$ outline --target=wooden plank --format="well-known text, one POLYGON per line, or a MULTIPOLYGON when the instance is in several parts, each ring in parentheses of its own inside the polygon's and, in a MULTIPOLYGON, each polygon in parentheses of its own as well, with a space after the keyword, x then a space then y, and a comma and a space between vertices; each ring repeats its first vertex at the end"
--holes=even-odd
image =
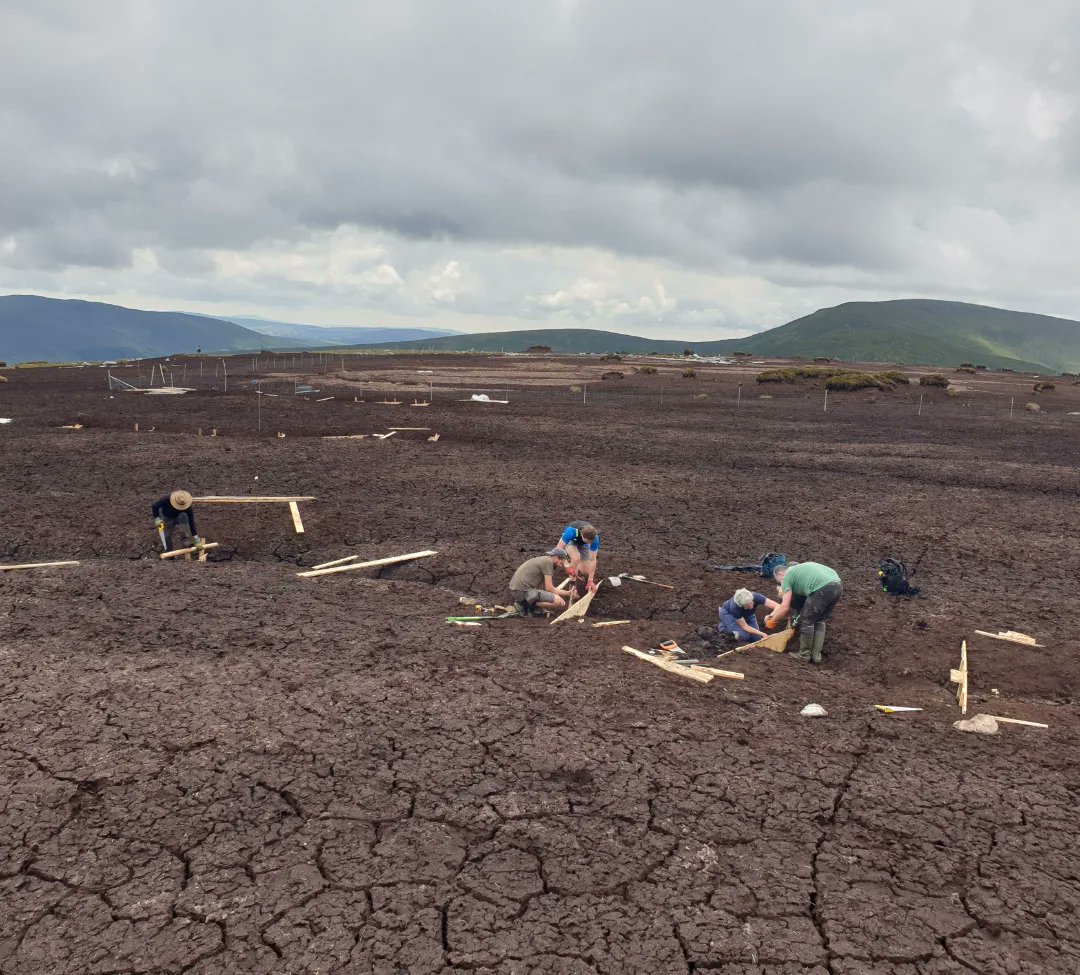
POLYGON ((621 573, 618 578, 634 581, 639 583, 649 585, 670 591, 674 590, 676 586, 651 581, 642 575, 633 575, 626 573, 621 573))
POLYGON ((748 647, 764 648, 779 653, 783 653, 795 633, 794 629, 790 627, 755 642, 747 644, 748 647))
POLYGON ((368 435, 362 434, 355 434, 353 435, 325 435, 320 439, 339 440, 355 440, 368 438, 368 435))
POLYGON ((383 440, 396 435, 396 431, 391 431, 382 435, 377 433, 373 434, 374 437, 383 440))
POLYGON ((966 641, 962 641, 960 667, 958 668, 960 680, 958 681, 957 698, 957 702, 961 709, 962 714, 966 714, 968 703, 968 659, 966 641))
POLYGON ((711 683, 714 678, 711 674, 703 673, 686 666, 679 666, 661 658, 652 656, 629 646, 622 646, 623 651, 635 656, 664 670, 701 683, 711 683))
POLYGON ((358 555, 352 555, 316 565, 311 568, 314 570, 328 568, 350 562, 361 557, 358 555))
POLYGON ((389 427, 388 429, 392 431, 430 431, 431 427, 389 427))
POLYGON ((744 680, 746 676, 742 673, 719 669, 701 665, 690 665, 690 670, 698 671, 718 677, 737 680, 744 680))
POLYGON ((1013 724, 1030 727, 1047 729, 1050 725, 1041 723, 1017 719, 1008 718, 995 715, 988 715, 997 721, 1002 723, 1013 724))
POLYGON ((622 625, 631 623, 631 620, 616 620, 612 621, 604 621, 593 623, 591 628, 601 628, 622 625))
POLYGON ((992 633, 985 631, 975 630, 976 634, 999 640, 1015 643, 1036 648, 1046 648, 1038 643, 1032 637, 1013 631, 1003 631, 996 633, 992 633))
POLYGON ((553 625, 568 619, 581 618, 586 614, 591 603, 598 589, 598 588, 589 592, 584 596, 572 603, 560 616, 553 619, 549 625, 553 625))
POLYGON ((213 542, 192 546, 182 549, 159 553, 159 558, 164 560, 174 558, 182 555, 194 553, 218 547, 220 543, 213 542))
POLYGON ((289 509, 292 519, 296 534, 303 534, 305 530, 300 514, 297 502, 293 501, 288 503, 289 509))
POLYGON ((317 500, 314 496, 203 496, 192 498, 193 502, 206 503, 281 503, 311 501, 317 500))
POLYGON ((319 403, 328 401, 334 399, 334 396, 328 396, 330 397, 326 397, 318 399, 315 402, 319 403))
POLYGON ((49 567, 59 567, 79 565, 80 561, 72 561, 59 561, 36 563, 0 565, 0 571, 9 571, 33 569, 49 567))
POLYGON ((412 553, 347 565, 341 565, 334 567, 296 573, 299 577, 308 578, 367 568, 374 568, 438 555, 437 550, 425 550, 412 553))

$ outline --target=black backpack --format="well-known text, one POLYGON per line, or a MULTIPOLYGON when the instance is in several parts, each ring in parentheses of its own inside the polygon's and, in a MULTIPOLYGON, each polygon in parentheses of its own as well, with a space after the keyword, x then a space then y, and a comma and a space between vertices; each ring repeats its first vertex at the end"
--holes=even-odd
POLYGON ((879 581, 883 592, 898 596, 916 596, 920 589, 909 584, 909 574, 907 568, 903 562, 896 559, 888 558, 880 564, 878 572, 879 581))

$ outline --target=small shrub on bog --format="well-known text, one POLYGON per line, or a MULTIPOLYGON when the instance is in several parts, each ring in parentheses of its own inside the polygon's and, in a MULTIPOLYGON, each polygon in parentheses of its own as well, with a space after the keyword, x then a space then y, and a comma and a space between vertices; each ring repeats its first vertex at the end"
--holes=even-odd
POLYGON ((651 375, 656 374, 658 370, 655 366, 647 365, 642 365, 644 366, 637 367, 637 371, 641 374, 651 375))
POLYGON ((962 392, 958 389, 953 387, 948 387, 945 391, 946 396, 950 398, 956 398, 960 396, 962 392))
POLYGON ((926 387, 935 387, 944 388, 948 387, 949 381, 945 376, 938 374, 928 374, 920 377, 919 384, 926 387))
POLYGON ((1025 405, 1025 410, 1029 412, 1036 413, 1041 412, 1041 407, 1039 403, 1030 402, 1025 405))
POLYGON ((682 378, 695 378, 696 374, 695 370, 691 368, 687 368, 682 371, 682 378))
POLYGON ((1045 381, 1035 382, 1033 389, 1035 393, 1046 391, 1053 391, 1057 388, 1054 383, 1045 381))

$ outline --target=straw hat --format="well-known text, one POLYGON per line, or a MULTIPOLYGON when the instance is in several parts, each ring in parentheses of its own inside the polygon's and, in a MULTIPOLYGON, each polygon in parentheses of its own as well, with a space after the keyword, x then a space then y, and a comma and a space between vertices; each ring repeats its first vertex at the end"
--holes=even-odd
POLYGON ((191 495, 188 491, 182 490, 177 490, 171 493, 169 500, 172 507, 180 512, 189 509, 192 505, 193 500, 191 495))

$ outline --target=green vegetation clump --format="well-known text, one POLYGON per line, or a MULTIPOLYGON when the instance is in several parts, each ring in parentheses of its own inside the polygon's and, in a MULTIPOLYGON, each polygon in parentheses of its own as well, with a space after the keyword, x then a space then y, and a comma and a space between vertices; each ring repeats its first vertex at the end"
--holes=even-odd
POLYGON ((877 374, 887 379, 894 384, 899 385, 910 385, 911 380, 905 373, 895 370, 891 370, 877 374))
POLYGON ((1029 412, 1036 413, 1041 412, 1041 408, 1040 404, 1032 402, 1026 403, 1025 410, 1029 412))
POLYGON ((637 373, 649 375, 656 374, 658 371, 655 366, 648 365, 645 365, 637 367, 637 373))
POLYGON ((842 375, 850 371, 835 367, 813 366, 792 366, 763 371, 756 378, 757 383, 773 383, 788 382, 793 383, 801 379, 828 379, 835 376, 842 375))
POLYGON ((695 370, 691 368, 687 368, 682 371, 682 378, 695 378, 696 374, 695 370))
POLYGON ((825 387, 830 390, 852 391, 861 389, 872 388, 886 390, 891 388, 893 383, 882 374, 878 374, 866 372, 848 372, 833 376, 826 380, 825 387))
POLYGON ((965 373, 976 374, 976 368, 965 364, 960 366, 954 371, 958 373, 965 373))
POLYGON ((920 377, 919 382, 920 386, 947 388, 949 384, 949 380, 944 376, 940 374, 928 374, 920 377))
POLYGON ((1033 391, 1037 393, 1044 391, 1053 391, 1057 388, 1054 383, 1046 381, 1039 381, 1034 384, 1033 391))
POLYGON ((616 353, 606 353, 601 356, 601 361, 615 361, 617 362, 622 361, 622 356, 616 353))
POLYGON ((613 371, 602 373, 602 380, 620 380, 624 378, 624 373, 620 371, 613 371))
POLYGON ((730 354, 734 357, 739 358, 751 358, 754 354, 750 352, 742 351, 735 351, 730 354))

